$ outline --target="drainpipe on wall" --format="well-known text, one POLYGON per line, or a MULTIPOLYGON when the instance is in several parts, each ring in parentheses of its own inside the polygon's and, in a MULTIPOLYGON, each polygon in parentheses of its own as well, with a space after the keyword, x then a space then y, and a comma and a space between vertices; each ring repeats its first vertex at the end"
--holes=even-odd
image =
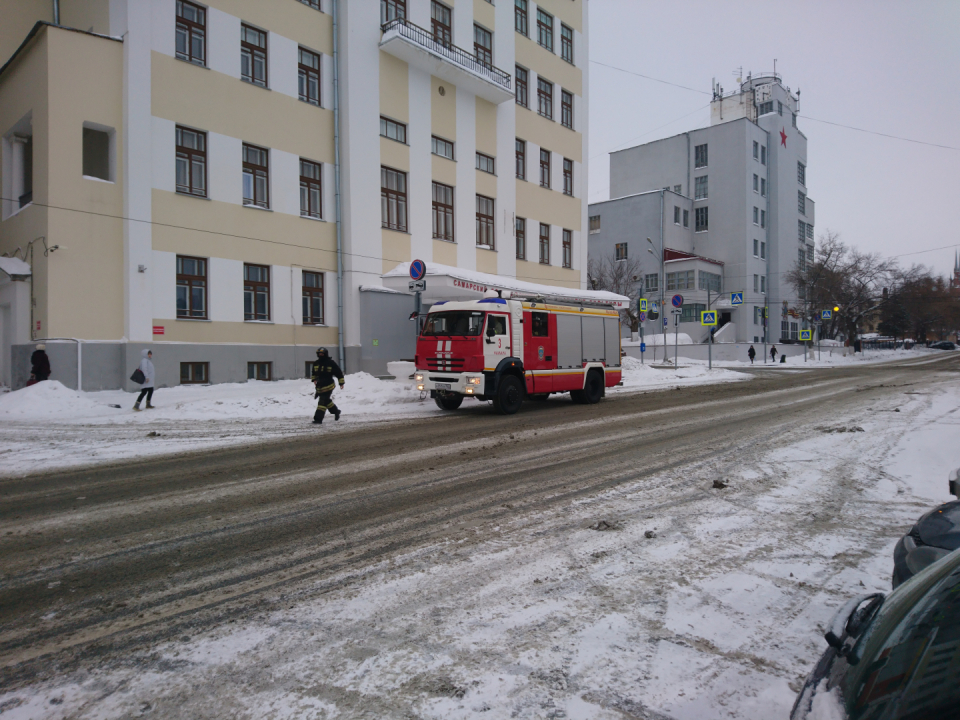
POLYGON ((338 330, 338 347, 340 367, 346 372, 344 352, 343 273, 342 238, 341 197, 340 139, 339 90, 339 27, 338 10, 339 0, 332 0, 332 22, 334 39, 333 50, 333 98, 335 161, 335 198, 337 253, 338 330))
MULTIPOLYGON (((665 273, 664 250, 664 190, 660 189, 660 251, 661 266, 660 289, 660 306, 661 310, 660 314, 661 320, 666 318, 665 299, 665 273)), ((658 330, 662 331, 664 346, 664 362, 666 359, 666 331, 662 321, 658 321, 662 325, 658 330)))
POLYGON ((59 26, 60 24, 60 13, 59 0, 53 0, 53 24, 59 26))

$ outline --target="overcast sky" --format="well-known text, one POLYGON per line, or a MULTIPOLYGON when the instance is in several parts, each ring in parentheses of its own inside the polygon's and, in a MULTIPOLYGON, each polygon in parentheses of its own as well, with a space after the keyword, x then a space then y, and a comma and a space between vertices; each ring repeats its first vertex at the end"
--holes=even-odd
POLYGON ((952 272, 955 252, 960 246, 960 0, 817 0, 788 2, 777 0, 590 0, 590 56, 589 201, 609 199, 609 152, 708 125, 711 82, 715 76, 726 92, 734 90, 740 67, 755 74, 776 69, 789 89, 801 91, 798 127, 808 138, 807 187, 816 205, 817 235, 829 229, 839 233, 845 242, 890 257, 949 245, 954 247, 899 258, 903 264, 921 263, 941 274, 952 272), (955 148, 933 147, 832 126, 816 119, 955 148), (699 90, 694 92, 621 72, 598 64, 602 63, 699 90))

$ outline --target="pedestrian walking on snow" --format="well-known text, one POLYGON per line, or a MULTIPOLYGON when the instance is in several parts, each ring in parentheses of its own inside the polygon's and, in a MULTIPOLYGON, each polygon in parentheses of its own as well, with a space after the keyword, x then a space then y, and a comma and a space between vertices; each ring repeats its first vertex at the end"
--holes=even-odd
POLYGON ((776 356, 778 352, 775 345, 771 347, 770 354, 771 358, 771 362, 776 362, 776 356))
POLYGON ((313 421, 317 425, 322 423, 326 410, 334 415, 335 420, 339 420, 341 413, 340 409, 334 404, 331 398, 335 387, 334 379, 338 379, 340 388, 344 388, 344 379, 343 372, 335 361, 330 357, 326 348, 319 348, 316 353, 318 359, 312 364, 311 378, 316 387, 315 396, 318 402, 313 421))
POLYGON ((48 356, 45 351, 45 344, 41 343, 36 345, 36 349, 31 356, 31 370, 32 380, 39 382, 47 380, 51 373, 51 368, 48 356))
POLYGON ((748 356, 750 360, 752 366, 753 363, 754 365, 754 360, 756 355, 756 351, 752 344, 748 350, 748 356))
POLYGON ((136 412, 141 410, 140 404, 146 395, 146 409, 154 409, 155 406, 151 404, 155 381, 155 370, 152 360, 152 351, 145 349, 141 351, 142 358, 138 368, 145 378, 141 386, 141 392, 133 407, 136 412))

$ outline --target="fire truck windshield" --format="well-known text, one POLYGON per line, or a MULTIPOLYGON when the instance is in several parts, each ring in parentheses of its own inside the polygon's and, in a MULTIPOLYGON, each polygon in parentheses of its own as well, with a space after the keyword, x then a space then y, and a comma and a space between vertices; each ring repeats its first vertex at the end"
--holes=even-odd
POLYGON ((485 313, 473 311, 451 311, 445 312, 430 313, 422 333, 423 336, 479 336, 482 330, 485 313))

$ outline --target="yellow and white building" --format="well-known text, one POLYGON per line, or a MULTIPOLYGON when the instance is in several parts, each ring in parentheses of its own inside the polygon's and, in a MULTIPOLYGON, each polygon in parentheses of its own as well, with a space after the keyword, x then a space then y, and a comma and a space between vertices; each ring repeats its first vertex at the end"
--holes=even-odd
POLYGON ((413 355, 412 295, 387 288, 382 277, 417 258, 447 275, 483 281, 489 288, 510 280, 582 291, 586 286, 587 0, 253 0, 0 0, 0 167, 2 171, 0 254, 27 264, 0 263, 0 382, 19 388, 27 379, 33 343, 46 338, 56 380, 88 390, 125 386, 142 348, 152 347, 160 385, 298 377, 321 344, 343 357, 348 371, 384 372, 386 361, 413 355))

